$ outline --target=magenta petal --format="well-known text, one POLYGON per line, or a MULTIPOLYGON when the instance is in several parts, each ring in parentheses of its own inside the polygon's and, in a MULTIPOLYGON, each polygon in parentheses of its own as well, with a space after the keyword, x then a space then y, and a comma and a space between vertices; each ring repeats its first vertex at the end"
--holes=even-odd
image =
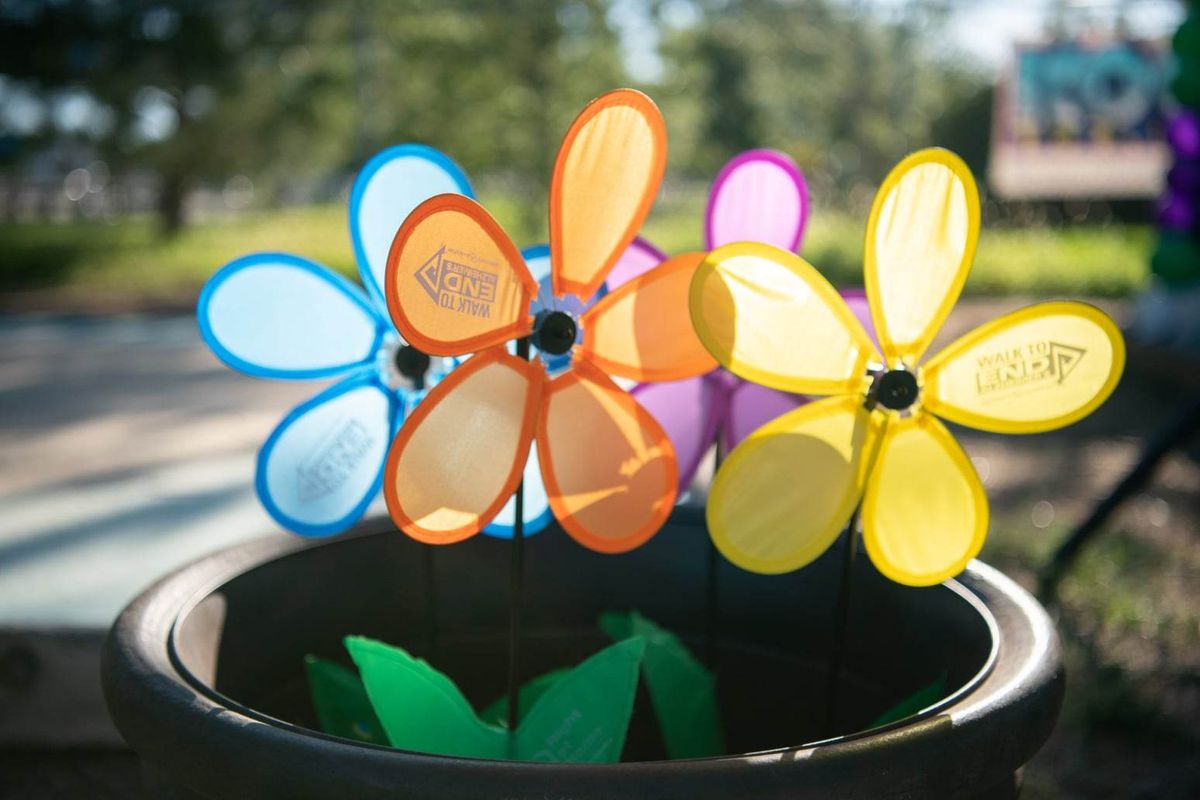
POLYGON ((713 409, 715 388, 700 376, 680 381, 641 384, 632 389, 632 394, 663 427, 675 449, 679 472, 679 485, 681 492, 690 486, 701 461, 715 439, 717 416, 713 409))
POLYGON ((626 282, 648 271, 659 264, 667 258, 665 254, 653 245, 641 237, 637 237, 624 252, 606 278, 605 285, 611 291, 626 282))
POLYGON ((715 179, 706 211, 705 237, 708 249, 739 241, 761 242, 794 252, 798 250, 809 212, 809 199, 805 181, 798 167, 790 157, 778 151, 761 149, 744 152, 728 162, 715 179))
POLYGON ((744 381, 732 393, 722 435, 722 450, 727 454, 755 430, 771 420, 808 402, 809 398, 805 396, 783 392, 756 384, 744 381))

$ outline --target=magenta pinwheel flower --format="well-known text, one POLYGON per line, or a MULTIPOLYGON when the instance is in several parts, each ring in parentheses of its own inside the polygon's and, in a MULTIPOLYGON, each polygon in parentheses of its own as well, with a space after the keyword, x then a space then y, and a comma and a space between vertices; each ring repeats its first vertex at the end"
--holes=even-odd
MULTIPOLYGON (((714 442, 722 453, 727 453, 760 425, 807 402, 808 398, 743 380, 721 367, 704 375, 680 381, 643 383, 631 391, 664 428, 676 449, 681 492, 691 485, 702 460, 714 442)), ((806 182, 799 167, 785 153, 765 148, 740 153, 725 165, 715 179, 708 199, 704 231, 705 250, 740 241, 766 243, 792 252, 798 251, 808 220, 810 204, 806 182)), ((644 240, 637 240, 610 275, 608 285, 613 289, 666 259, 666 255, 644 240)), ((860 289, 841 293, 868 330, 872 330, 865 295, 860 289)))

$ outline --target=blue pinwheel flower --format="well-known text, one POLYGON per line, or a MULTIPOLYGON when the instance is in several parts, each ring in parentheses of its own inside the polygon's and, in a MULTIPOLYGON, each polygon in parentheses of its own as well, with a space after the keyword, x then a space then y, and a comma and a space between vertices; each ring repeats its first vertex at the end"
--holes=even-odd
MULTIPOLYGON (((387 449, 402 421, 424 394, 456 364, 453 360, 428 357, 403 341, 390 321, 382 289, 388 250, 398 227, 411 210, 429 197, 448 192, 474 197, 467 175, 449 157, 425 145, 405 144, 385 149, 370 160, 356 178, 349 202, 349 228, 363 288, 309 259, 287 253, 267 252, 243 256, 222 267, 207 283, 200 296, 197 313, 201 335, 216 356, 230 367, 256 377, 301 380, 338 379, 334 383, 288 413, 265 441, 257 457, 256 491, 265 509, 282 527, 303 536, 327 536, 343 531, 358 521, 379 493, 387 449)), ((531 534, 549 522, 549 509, 539 507, 540 482, 531 485, 525 525, 531 534)), ((511 513, 507 523, 487 532, 500 536, 511 536, 511 513)))

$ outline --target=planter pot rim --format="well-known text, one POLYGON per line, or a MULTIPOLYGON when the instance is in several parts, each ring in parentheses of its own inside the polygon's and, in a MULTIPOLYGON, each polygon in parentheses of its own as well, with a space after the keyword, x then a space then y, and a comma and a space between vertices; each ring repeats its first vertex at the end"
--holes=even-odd
MULTIPOLYGON (((501 778, 507 797, 536 792, 532 787, 582 787, 572 797, 607 797, 620 795, 623 780, 669 786, 676 777, 694 781, 699 773, 728 784, 734 796, 753 787, 764 797, 788 797, 788 784, 801 778, 794 771, 803 767, 806 783, 820 762, 834 775, 854 776, 870 752, 889 750, 893 759, 907 748, 934 747, 964 752, 981 747, 1012 751, 999 772, 1011 772, 1035 752, 1051 731, 1064 688, 1059 645, 1052 622, 1036 600, 1006 576, 980 561, 972 561, 961 576, 940 585, 971 605, 991 631, 991 651, 977 674, 951 694, 913 716, 880 727, 823 740, 753 752, 698 759, 587 764, 496 761, 426 754, 346 740, 263 714, 217 692, 184 665, 177 642, 178 624, 197 604, 226 583, 269 562, 352 538, 387 534, 368 524, 364 529, 332 539, 312 540, 275 535, 228 548, 185 566, 158 581, 133 601, 116 620, 105 646, 103 668, 106 697, 118 728, 135 749, 162 764, 207 750, 210 758, 220 759, 220 752, 248 748, 283 748, 293 752, 295 763, 308 764, 309 777, 296 776, 297 796, 309 796, 321 770, 335 764, 380 776, 382 790, 401 764, 406 772, 419 770, 431 784, 452 786, 459 777, 479 771, 501 778), (996 730, 984 720, 997 715, 1015 720, 1008 728, 1020 732, 1019 741, 999 742, 996 730), (175 742, 156 741, 148 731, 168 729, 178 732, 175 742)), ((690 523, 696 515, 679 508, 672 520, 690 523)), ((908 797, 880 787, 874 797, 908 797)))

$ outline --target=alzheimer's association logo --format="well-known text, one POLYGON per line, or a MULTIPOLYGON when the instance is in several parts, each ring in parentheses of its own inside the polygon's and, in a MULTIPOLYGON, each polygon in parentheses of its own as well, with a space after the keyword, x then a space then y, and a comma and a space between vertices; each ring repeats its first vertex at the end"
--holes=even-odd
POLYGON ((1086 354, 1085 349, 1063 343, 1050 341, 1040 341, 979 357, 976 378, 977 389, 981 395, 1019 388, 1036 388, 1042 386, 1062 384, 1075 369, 1086 354))
POLYGON ((353 418, 340 420, 331 428, 331 432, 322 438, 297 467, 299 501, 306 504, 320 501, 340 491, 350 478, 357 470, 376 440, 364 424, 353 418))
POLYGON ((439 307, 456 312, 483 318, 490 318, 497 293, 498 279, 496 273, 481 268, 481 264, 494 265, 472 254, 443 245, 435 254, 422 264, 415 274, 417 281, 439 307))

